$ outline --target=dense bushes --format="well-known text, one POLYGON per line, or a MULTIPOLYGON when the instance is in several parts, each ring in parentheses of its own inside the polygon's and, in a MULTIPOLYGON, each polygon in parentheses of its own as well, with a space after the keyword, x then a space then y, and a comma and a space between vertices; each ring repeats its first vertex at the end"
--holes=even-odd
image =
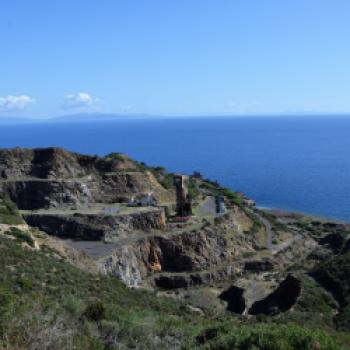
POLYGON ((307 329, 291 324, 283 325, 269 324, 249 326, 244 326, 234 329, 229 323, 215 328, 210 328, 204 331, 197 339, 204 349, 212 349, 229 350, 233 349, 240 350, 319 350, 336 350, 341 349, 330 336, 320 331, 307 329))
POLYGON ((99 301, 96 301, 92 303, 88 304, 83 314, 83 316, 87 318, 88 320, 98 322, 96 321, 100 321, 106 317, 106 309, 103 303, 99 301))

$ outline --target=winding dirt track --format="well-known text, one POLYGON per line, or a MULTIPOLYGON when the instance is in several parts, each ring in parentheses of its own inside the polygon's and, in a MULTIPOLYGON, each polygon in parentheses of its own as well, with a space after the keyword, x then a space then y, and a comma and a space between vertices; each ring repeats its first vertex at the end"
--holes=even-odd
POLYGON ((259 218, 259 219, 263 224, 265 227, 266 232, 267 236, 267 247, 270 252, 274 255, 287 248, 298 240, 302 239, 302 236, 298 234, 295 234, 295 236, 291 238, 286 241, 276 245, 272 243, 273 237, 272 226, 270 222, 265 218, 256 212, 253 213, 259 218))

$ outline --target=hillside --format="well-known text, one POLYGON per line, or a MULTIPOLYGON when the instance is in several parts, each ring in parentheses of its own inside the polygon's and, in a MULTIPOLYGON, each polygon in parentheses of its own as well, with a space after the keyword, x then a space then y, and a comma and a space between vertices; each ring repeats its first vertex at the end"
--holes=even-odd
POLYGON ((67 263, 64 258, 58 258, 54 251, 44 247, 39 252, 21 246, 20 242, 0 236, 0 264, 2 272, 0 279, 0 347, 4 349, 82 349, 86 350, 136 348, 142 349, 177 348, 187 348, 254 349, 258 346, 263 349, 341 349, 325 332, 305 329, 293 324, 281 325, 240 321, 228 315, 220 318, 211 313, 203 313, 187 304, 167 298, 156 296, 153 292, 130 290, 114 278, 84 272, 67 263))
POLYGON ((127 348, 154 349, 193 348, 228 349, 329 349, 350 348, 349 279, 349 239, 350 225, 297 214, 257 209, 252 200, 205 178, 196 172, 190 176, 181 176, 181 197, 173 180, 180 176, 168 173, 163 167, 150 167, 117 152, 104 157, 81 155, 57 148, 43 149, 0 149, 0 258, 2 273, 0 277, 0 318, 1 346, 5 349, 119 349, 127 348), (182 215, 179 209, 179 200, 190 206, 190 214, 182 215))

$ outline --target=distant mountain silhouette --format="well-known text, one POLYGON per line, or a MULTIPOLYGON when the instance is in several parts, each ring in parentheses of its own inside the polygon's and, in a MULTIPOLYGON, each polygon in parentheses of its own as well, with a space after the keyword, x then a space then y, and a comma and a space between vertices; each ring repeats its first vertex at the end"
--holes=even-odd
POLYGON ((79 113, 77 114, 65 115, 56 117, 46 118, 20 117, 0 116, 0 124, 17 124, 38 122, 42 123, 53 122, 73 122, 96 121, 107 121, 125 119, 133 119, 154 118, 159 116, 144 114, 129 114, 95 113, 79 113))

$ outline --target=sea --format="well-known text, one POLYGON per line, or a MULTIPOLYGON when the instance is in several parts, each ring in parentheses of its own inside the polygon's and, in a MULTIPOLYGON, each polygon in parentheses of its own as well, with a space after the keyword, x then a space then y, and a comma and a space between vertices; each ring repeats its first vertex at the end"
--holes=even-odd
POLYGON ((45 122, 11 125, 0 125, 0 147, 39 147, 56 146, 87 154, 105 155, 114 152, 123 152, 133 158, 153 166, 163 165, 171 172, 182 172, 190 174, 194 171, 198 171, 208 178, 219 181, 222 185, 244 193, 256 201, 258 206, 306 213, 350 222, 350 117, 340 116, 261 116, 255 117, 131 118, 121 118, 114 120, 45 122))

